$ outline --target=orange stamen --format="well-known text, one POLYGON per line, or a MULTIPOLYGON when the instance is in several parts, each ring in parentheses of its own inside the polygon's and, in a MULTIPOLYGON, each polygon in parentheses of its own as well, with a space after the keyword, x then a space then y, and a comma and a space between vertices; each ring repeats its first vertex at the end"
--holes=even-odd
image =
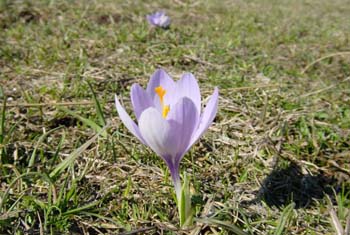
POLYGON ((166 118, 167 115, 170 110, 170 106, 168 105, 164 105, 164 95, 166 94, 166 90, 161 86, 159 86, 155 88, 155 93, 159 96, 160 102, 162 109, 162 114, 163 118, 166 118))
POLYGON ((166 90, 162 88, 164 87, 161 86, 159 86, 155 88, 155 91, 157 94, 159 96, 161 105, 163 106, 164 96, 166 94, 166 90))

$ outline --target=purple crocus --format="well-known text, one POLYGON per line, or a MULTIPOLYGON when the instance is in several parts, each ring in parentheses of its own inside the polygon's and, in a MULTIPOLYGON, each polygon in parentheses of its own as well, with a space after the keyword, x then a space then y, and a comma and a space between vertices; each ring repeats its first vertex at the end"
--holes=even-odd
POLYGON ((163 28, 167 28, 170 24, 170 17, 166 15, 167 14, 163 11, 158 11, 154 13, 146 16, 148 21, 151 25, 163 28))
POLYGON ((116 95, 115 97, 116 107, 120 118, 129 131, 139 139, 144 144, 148 146, 164 160, 169 168, 172 178, 178 200, 180 199, 181 189, 179 170, 180 161, 184 155, 189 149, 202 135, 208 128, 216 115, 218 103, 218 90, 216 87, 211 97, 203 111, 201 109, 201 96, 198 84, 194 76, 190 73, 185 73, 180 80, 174 82, 170 76, 162 69, 158 69, 152 76, 145 91, 139 84, 133 84, 131 88, 131 101, 138 125, 132 120, 120 103, 116 95))

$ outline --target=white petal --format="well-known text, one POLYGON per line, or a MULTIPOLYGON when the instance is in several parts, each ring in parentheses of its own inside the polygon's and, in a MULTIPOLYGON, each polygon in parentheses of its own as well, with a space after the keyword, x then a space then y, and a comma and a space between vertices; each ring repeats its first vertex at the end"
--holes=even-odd
POLYGON ((182 97, 170 111, 168 115, 167 119, 173 121, 177 124, 174 135, 176 135, 179 140, 178 141, 177 157, 180 162, 182 157, 186 152, 187 149, 190 144, 193 133, 197 130, 199 115, 194 103, 191 99, 187 97, 182 97))
POLYGON ((164 158, 171 158, 176 156, 178 145, 178 141, 176 137, 173 132, 175 128, 168 121, 164 119, 160 113, 156 108, 150 107, 143 112, 140 117, 139 124, 140 131, 148 146, 160 156, 164 158))

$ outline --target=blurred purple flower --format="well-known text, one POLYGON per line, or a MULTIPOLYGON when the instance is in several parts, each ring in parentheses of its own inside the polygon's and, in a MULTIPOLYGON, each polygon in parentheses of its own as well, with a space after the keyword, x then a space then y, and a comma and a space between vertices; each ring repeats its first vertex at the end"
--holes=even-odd
POLYGON ((147 15, 147 19, 150 24, 154 26, 165 28, 169 27, 170 23, 170 17, 166 15, 164 11, 158 11, 154 13, 153 14, 147 15))
POLYGON ((190 73, 185 73, 179 81, 175 82, 172 79, 164 70, 158 69, 152 76, 145 91, 139 84, 133 84, 131 88, 131 100, 134 112, 138 122, 138 125, 132 120, 115 96, 116 107, 121 120, 131 133, 137 137, 142 143, 148 146, 161 157, 163 158, 169 168, 175 188, 176 193, 178 200, 180 199, 181 189, 179 170, 180 161, 184 155, 189 149, 202 135, 209 127, 216 115, 218 103, 218 89, 215 88, 213 94, 201 114, 201 96, 198 84, 194 76, 190 73))

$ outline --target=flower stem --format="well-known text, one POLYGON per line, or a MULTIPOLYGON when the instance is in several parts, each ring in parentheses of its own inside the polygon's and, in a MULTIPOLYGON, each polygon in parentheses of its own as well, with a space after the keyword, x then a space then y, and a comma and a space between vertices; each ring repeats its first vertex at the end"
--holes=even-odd
POLYGON ((167 161, 167 158, 165 158, 167 164, 169 168, 173 182, 176 195, 176 201, 178 209, 180 222, 180 227, 184 227, 190 225, 192 222, 193 212, 191 208, 191 198, 190 194, 188 177, 187 176, 185 172, 183 177, 184 181, 182 185, 181 182, 179 171, 179 162, 167 161))

